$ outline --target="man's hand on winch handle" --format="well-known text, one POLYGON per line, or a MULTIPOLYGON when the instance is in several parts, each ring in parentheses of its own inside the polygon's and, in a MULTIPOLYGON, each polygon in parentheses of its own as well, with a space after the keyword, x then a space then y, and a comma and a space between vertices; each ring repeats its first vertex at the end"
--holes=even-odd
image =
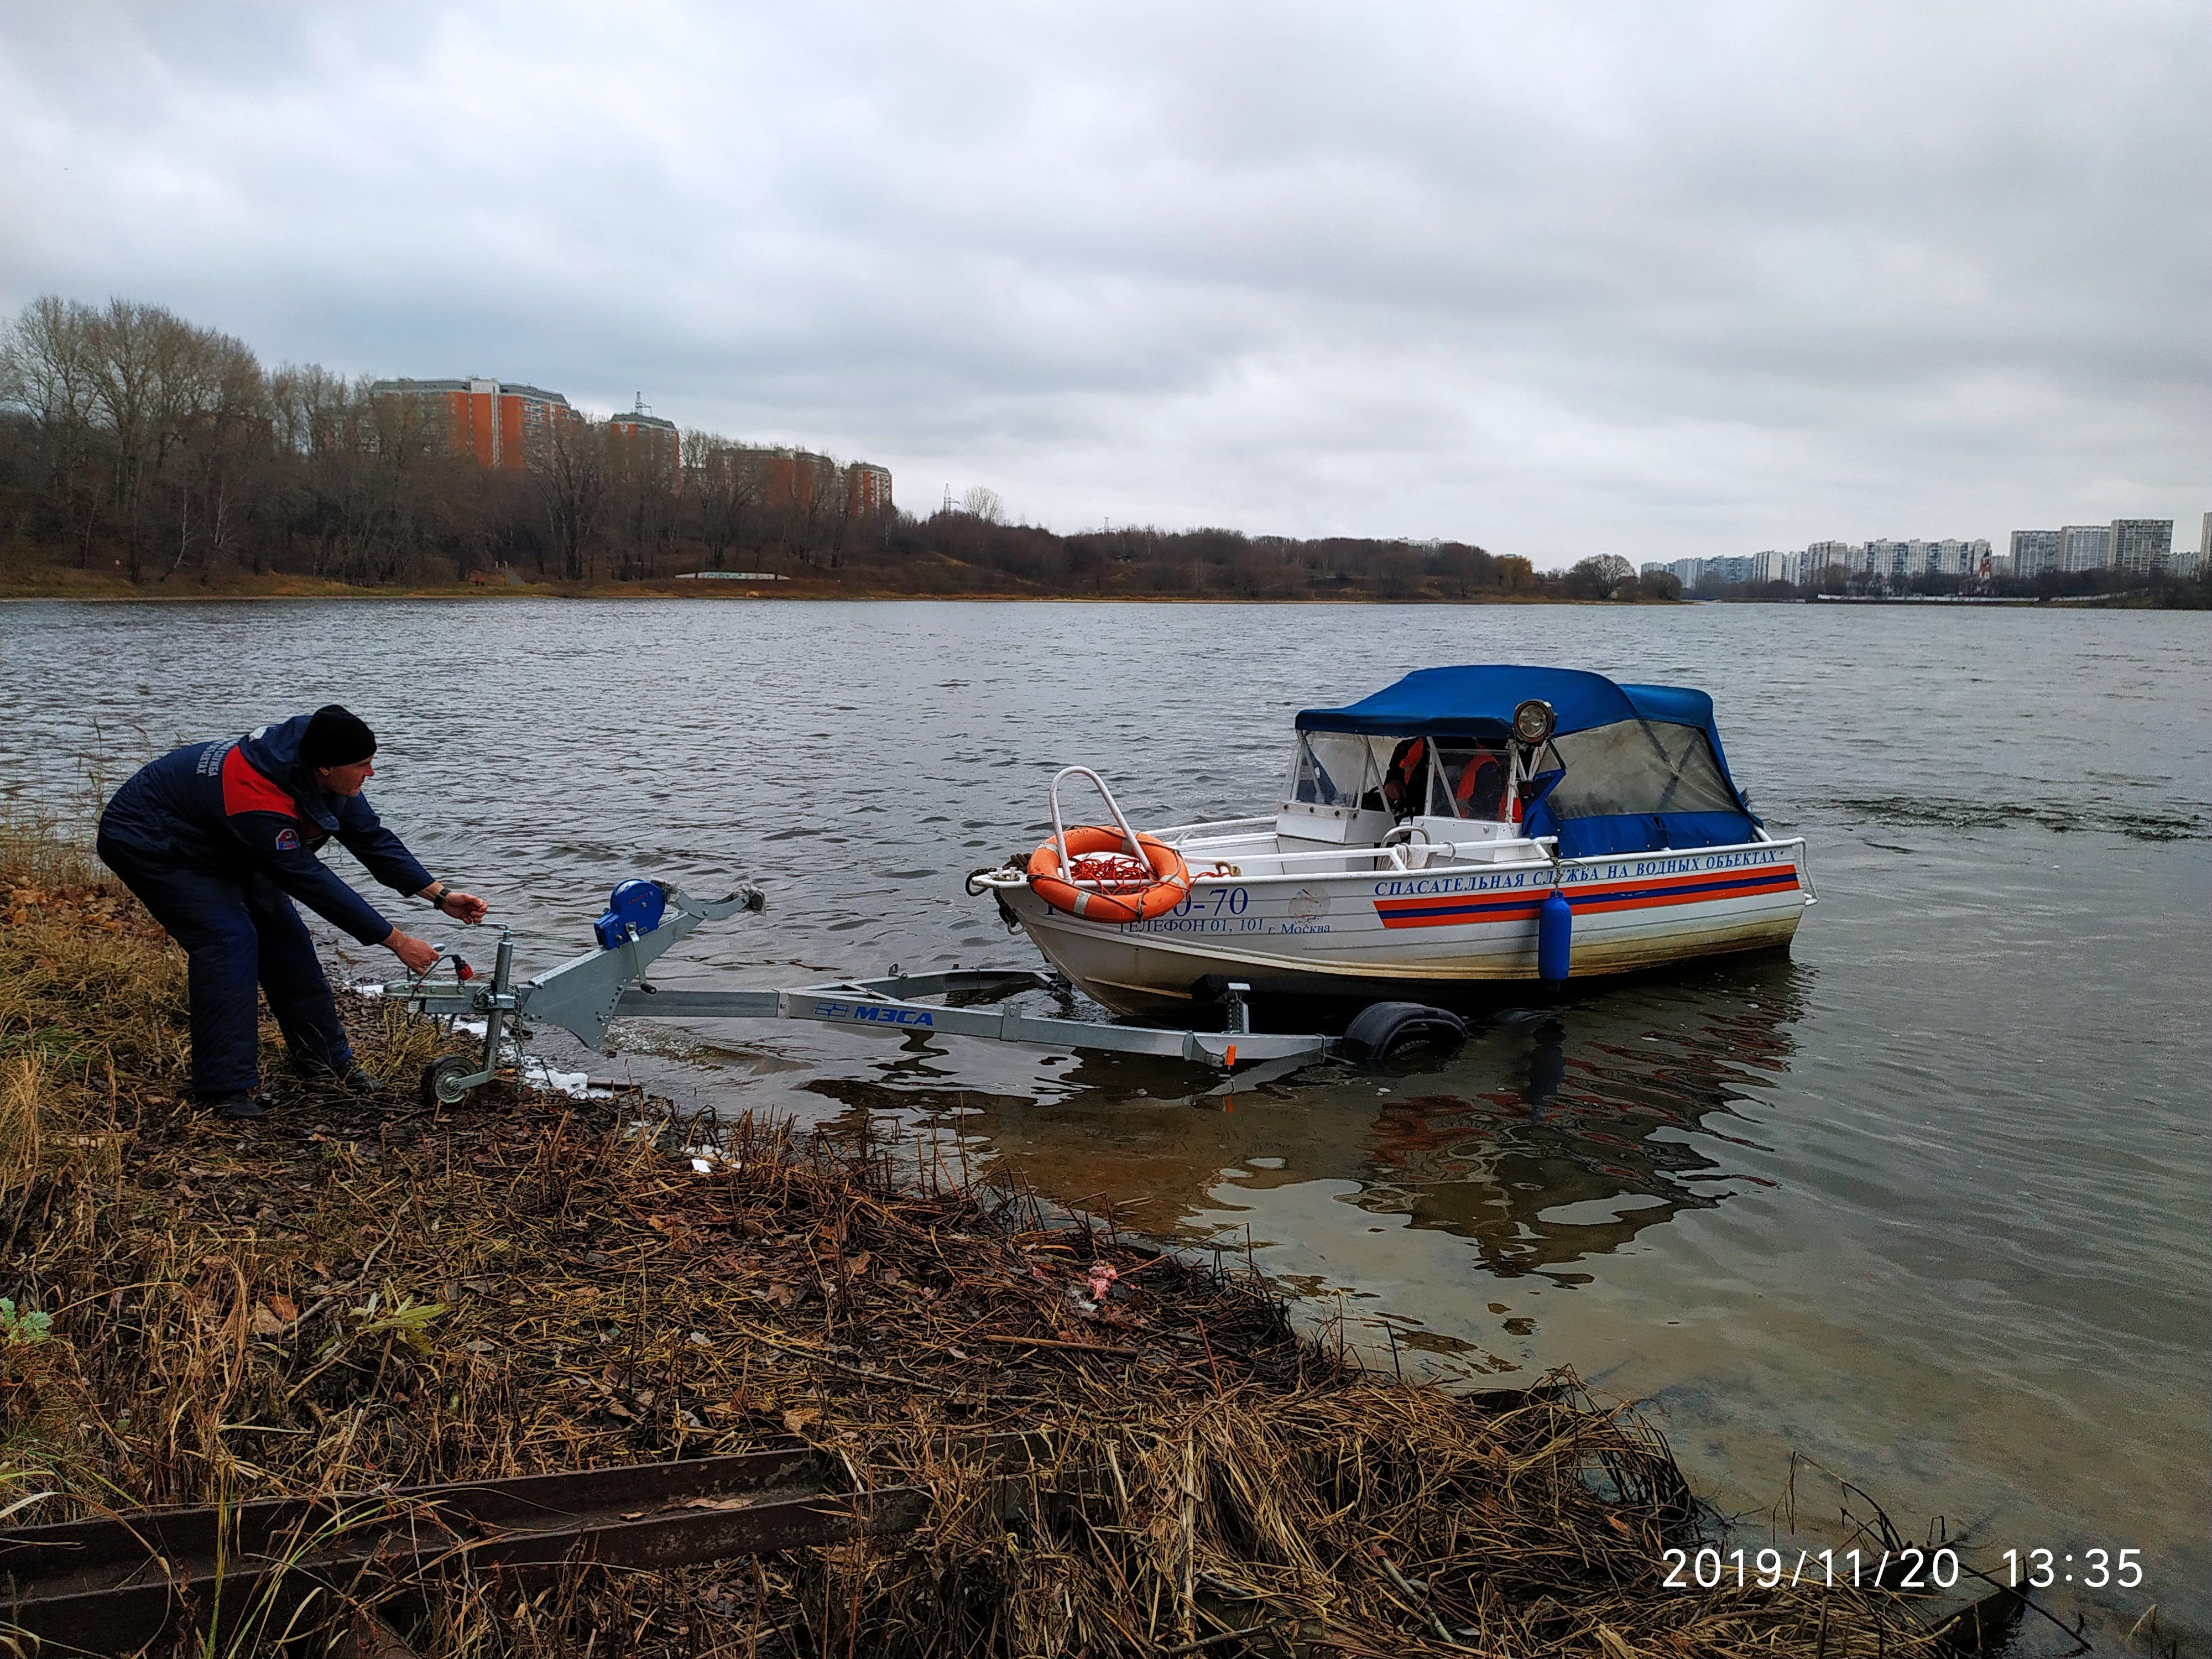
POLYGON ((384 942, 386 947, 392 951, 410 973, 419 975, 428 972, 440 959, 440 953, 435 946, 426 941, 404 933, 396 927, 384 942))

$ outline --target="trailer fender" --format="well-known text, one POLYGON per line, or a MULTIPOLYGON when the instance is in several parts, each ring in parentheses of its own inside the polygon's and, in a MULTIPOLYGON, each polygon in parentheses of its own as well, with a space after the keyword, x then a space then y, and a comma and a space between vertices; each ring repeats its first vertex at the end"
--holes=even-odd
POLYGON ((1353 1060, 1375 1064, 1417 1048, 1431 1048, 1446 1054, 1459 1047, 1467 1038, 1468 1027, 1462 1017, 1443 1009, 1407 1001, 1384 1001, 1369 1005, 1348 1024, 1343 1042, 1344 1051, 1353 1060))

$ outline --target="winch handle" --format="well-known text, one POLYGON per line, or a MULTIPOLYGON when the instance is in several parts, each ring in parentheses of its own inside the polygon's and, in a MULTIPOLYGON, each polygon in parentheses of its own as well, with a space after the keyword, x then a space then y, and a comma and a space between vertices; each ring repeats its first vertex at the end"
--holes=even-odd
POLYGON ((1103 778, 1094 769, 1080 766, 1066 766, 1055 774, 1051 784, 1050 800, 1054 837, 1061 878, 1073 881, 1073 872, 1070 862, 1059 792, 1062 781, 1074 775, 1088 780, 1097 789, 1123 836, 1133 858, 1151 870, 1152 861, 1146 854, 1138 837, 1103 778))

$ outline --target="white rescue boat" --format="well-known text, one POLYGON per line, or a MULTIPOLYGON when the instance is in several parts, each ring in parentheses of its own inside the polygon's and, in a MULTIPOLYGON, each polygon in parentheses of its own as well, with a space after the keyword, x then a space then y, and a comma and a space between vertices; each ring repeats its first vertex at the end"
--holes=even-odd
POLYGON ((969 878, 1084 993, 1120 1014, 1187 1008, 1243 985, 1254 997, 1316 996, 1371 1001, 1398 989, 1437 999, 1522 982, 1617 975, 1790 945, 1804 908, 1816 902, 1802 840, 1768 835, 1730 775, 1706 694, 1686 688, 1621 684, 1584 671, 1498 665, 1422 669, 1356 704, 1298 714, 1285 796, 1273 815, 1137 830, 1094 771, 1068 767, 1053 782, 1054 836, 1025 860, 969 878), (1073 777, 1095 783, 1111 823, 1069 828, 1063 821, 1059 789, 1073 777))

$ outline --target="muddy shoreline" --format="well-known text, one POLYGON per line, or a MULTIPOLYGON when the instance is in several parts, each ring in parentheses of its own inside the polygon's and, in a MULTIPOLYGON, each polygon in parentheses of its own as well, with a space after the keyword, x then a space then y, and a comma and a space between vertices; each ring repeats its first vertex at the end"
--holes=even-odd
POLYGON ((386 1003, 347 1000, 363 1061, 394 1086, 374 1100, 331 1095, 287 1076, 272 1026, 264 1032, 268 1119, 221 1125, 184 1099, 183 959, 136 906, 69 848, 14 837, 0 857, 0 1292, 15 1304, 0 1355, 5 1491, 12 1527, 114 1510, 641 1463, 805 1443, 836 1457, 860 1486, 924 1488, 931 1508, 916 1532, 664 1572, 579 1577, 559 1594, 521 1596, 490 1579, 405 1601, 417 1651, 460 1654, 645 1653, 1370 1653, 1882 1655, 1935 1649, 1928 1607, 1851 1590, 1665 1589, 1663 1553, 1714 1535, 1656 1431, 1559 1376, 1525 1393, 1463 1397, 1369 1373, 1294 1330, 1267 1287, 975 1178, 957 1144, 793 1133, 787 1125, 677 1121, 638 1096, 584 1102, 497 1085, 453 1109, 422 1105, 410 1086, 445 1034, 386 1003))

